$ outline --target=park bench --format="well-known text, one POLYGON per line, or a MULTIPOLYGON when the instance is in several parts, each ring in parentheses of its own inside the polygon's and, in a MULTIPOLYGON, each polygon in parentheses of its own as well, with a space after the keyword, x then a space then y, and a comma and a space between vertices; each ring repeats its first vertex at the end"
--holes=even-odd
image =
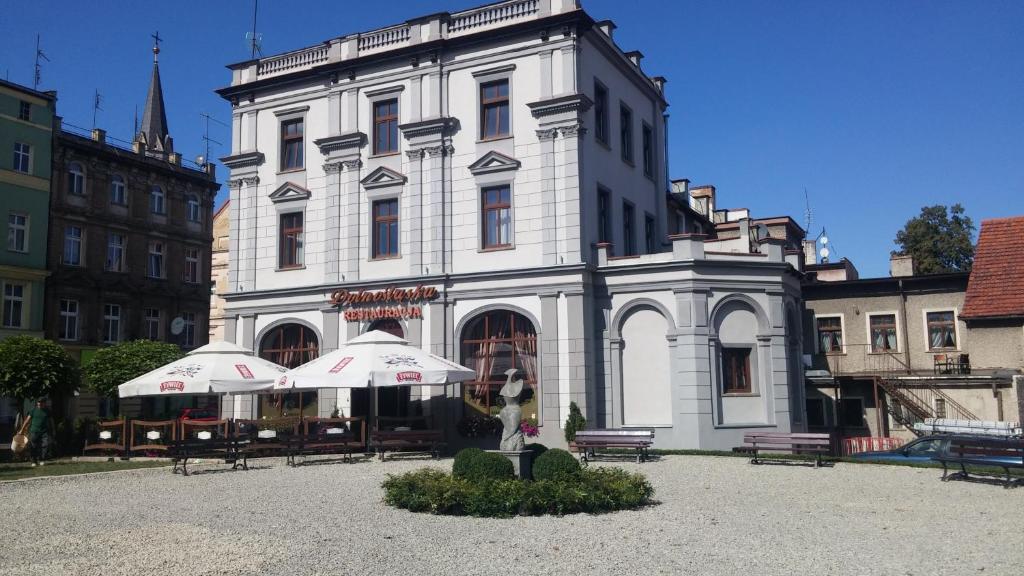
POLYGON ((435 458, 439 457, 441 448, 444 444, 442 430, 426 429, 428 430, 377 430, 370 433, 370 446, 377 451, 380 458, 383 462, 386 451, 407 451, 428 453, 435 458))
POLYGON ((248 441, 238 438, 216 437, 207 437, 205 432, 200 432, 199 437, 182 440, 174 440, 169 443, 167 450, 168 455, 172 458, 174 465, 171 473, 178 473, 180 465, 180 470, 185 477, 189 475, 187 468, 189 460, 221 460, 226 464, 231 464, 234 471, 240 468, 248 471, 246 452, 242 449, 248 441))
POLYGON ((751 464, 761 464, 758 456, 761 451, 788 452, 795 454, 815 454, 814 467, 818 468, 821 464, 821 455, 830 453, 832 441, 830 434, 826 433, 790 433, 768 432, 751 432, 745 434, 743 439, 744 445, 733 448, 733 452, 752 454, 751 464))
POLYGON ((282 439, 286 456, 286 463, 293 467, 297 465, 297 457, 317 455, 341 455, 344 460, 351 461, 354 451, 365 449, 365 421, 361 418, 310 418, 303 423, 303 434, 290 435, 282 439))
MULTIPOLYGON (((968 479, 967 465, 1002 468, 1006 475, 1004 487, 1009 488, 1015 485, 1009 469, 1024 469, 1024 439, 971 436, 950 436, 947 448, 932 458, 943 465, 942 481, 947 481, 955 478, 968 479), (948 464, 959 465, 961 471, 948 475, 948 464)), ((1019 478, 1015 484, 1021 483, 1019 478)))
POLYGON ((649 455, 648 451, 654 440, 654 429, 595 429, 595 430, 578 430, 571 446, 576 449, 582 464, 586 465, 589 459, 594 458, 598 449, 628 449, 635 450, 637 463, 646 461, 649 455))
POLYGON ((281 456, 286 455, 289 443, 288 439, 298 435, 301 423, 300 419, 289 417, 261 419, 234 419, 234 437, 248 441, 239 448, 245 453, 248 458, 281 456))

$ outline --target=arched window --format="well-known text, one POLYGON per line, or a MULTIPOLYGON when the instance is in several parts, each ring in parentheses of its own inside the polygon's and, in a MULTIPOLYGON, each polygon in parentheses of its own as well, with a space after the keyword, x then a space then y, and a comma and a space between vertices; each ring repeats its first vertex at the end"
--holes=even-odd
POLYGON ((110 186, 110 203, 118 205, 127 205, 127 200, 125 179, 120 175, 116 174, 111 177, 110 186))
POLYGON ((372 323, 367 331, 377 330, 385 332, 400 338, 404 338, 404 330, 400 322, 395 319, 381 319, 372 323))
POLYGON ((154 186, 151 188, 150 201, 150 212, 156 214, 166 214, 165 201, 165 196, 164 192, 160 186, 154 186))
POLYGON ((468 407, 485 414, 497 414, 502 407, 497 394, 506 381, 505 371, 513 367, 519 370, 515 377, 523 379, 525 384, 520 400, 525 418, 536 418, 538 393, 537 336, 533 323, 523 315, 509 310, 496 310, 481 314, 469 322, 463 330, 461 337, 462 364, 475 370, 477 375, 475 380, 464 383, 464 401, 468 407))
POLYGON ((85 195, 85 175, 84 170, 81 164, 77 162, 73 162, 69 164, 68 171, 68 193, 74 195, 85 195))
POLYGON ((191 222, 201 222, 201 207, 198 196, 190 194, 186 197, 187 219, 191 222))
MULTIPOLYGON (((283 324, 273 328, 264 335, 259 346, 259 356, 288 368, 295 368, 318 357, 319 349, 318 338, 312 329, 300 324, 283 324)), ((259 417, 298 416, 318 416, 317 394, 314 390, 281 394, 260 394, 259 417)))

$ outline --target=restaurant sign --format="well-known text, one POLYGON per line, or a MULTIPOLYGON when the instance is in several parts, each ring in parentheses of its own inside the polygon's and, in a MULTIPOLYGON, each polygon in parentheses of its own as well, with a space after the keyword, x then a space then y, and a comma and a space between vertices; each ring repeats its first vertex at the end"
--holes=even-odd
POLYGON ((399 319, 422 318, 422 303, 438 298, 438 290, 433 287, 424 287, 423 285, 408 289, 390 287, 382 290, 361 290, 355 291, 344 289, 333 292, 330 299, 329 304, 343 310, 345 321, 369 321, 388 318, 399 319))

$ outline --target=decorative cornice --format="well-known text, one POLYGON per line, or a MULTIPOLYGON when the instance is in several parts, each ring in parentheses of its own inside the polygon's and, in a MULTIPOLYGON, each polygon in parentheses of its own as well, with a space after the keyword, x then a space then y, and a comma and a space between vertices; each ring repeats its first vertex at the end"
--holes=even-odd
POLYGON ((310 191, 303 187, 291 182, 286 182, 269 195, 269 199, 274 203, 301 200, 308 200, 312 195, 310 191))
POLYGON ((542 141, 553 140, 558 136, 558 128, 550 128, 546 129, 536 130, 537 138, 542 141))
POLYGON ((260 181, 259 175, 252 175, 254 176, 249 176, 241 178, 242 182, 246 185, 258 185, 260 181))
POLYGON ((443 137, 448 136, 457 128, 458 124, 457 119, 450 117, 440 117, 399 125, 399 128, 406 139, 420 138, 424 137, 435 136, 443 137))
POLYGON ((258 166, 262 164, 265 158, 264 154, 258 151, 241 152, 235 155, 231 155, 220 158, 221 163, 229 169, 234 169, 258 166))
POLYGON ((388 168, 381 166, 376 169, 360 181, 366 189, 372 189, 391 186, 402 186, 407 180, 406 176, 388 168))
POLYGON ((231 179, 227 181, 227 185, 230 190, 239 190, 242 186, 243 182, 241 178, 236 179, 231 179))
POLYGON ((446 156, 444 155, 451 156, 454 152, 454 146, 450 145, 445 145, 426 147, 422 149, 427 155, 429 157, 446 156))
POLYGON ((559 127, 560 133, 565 137, 581 137, 586 134, 587 130, 581 123, 577 123, 569 126, 559 127))
POLYGON ((521 161, 493 150, 483 155, 483 156, 468 166, 469 171, 475 175, 486 174, 519 169, 521 165, 521 161))
POLYGON ((475 71, 471 72, 474 77, 479 77, 510 73, 516 69, 516 65, 513 63, 503 65, 482 70, 475 71))
POLYGON ((352 160, 347 160, 340 162, 346 170, 352 170, 360 168, 363 165, 361 159, 356 159, 352 160))
POLYGON ((307 104, 302 106, 293 107, 285 109, 275 110, 274 113, 278 117, 291 115, 302 114, 306 113, 310 108, 307 104))
POLYGON ((366 134, 358 131, 354 131, 343 134, 331 136, 314 140, 314 144, 318 147, 321 153, 325 155, 331 152, 353 149, 357 150, 366 144, 367 139, 366 134))
POLYGON ((335 162, 328 162, 323 164, 323 169, 325 173, 329 174, 333 174, 340 173, 343 169, 343 162, 339 161, 335 162))
POLYGON ((406 155, 409 160, 421 160, 424 156, 424 149, 416 149, 414 150, 409 150, 405 152, 406 155))
POLYGON ((580 114, 587 111, 592 106, 593 102, 583 93, 567 95, 531 103, 526 104, 531 110, 533 117, 538 118, 559 114, 570 113, 580 114))

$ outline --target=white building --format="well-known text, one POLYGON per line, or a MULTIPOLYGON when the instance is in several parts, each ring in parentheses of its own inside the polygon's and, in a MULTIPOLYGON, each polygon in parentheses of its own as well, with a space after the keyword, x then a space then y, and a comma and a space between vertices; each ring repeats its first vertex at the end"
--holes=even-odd
MULTIPOLYGON (((232 154, 222 160, 229 169, 231 236, 225 336, 282 363, 299 364, 372 327, 396 331, 422 347, 478 369, 480 379, 449 390, 448 426, 465 416, 497 410, 496 397, 506 369, 514 364, 529 383, 524 413, 540 423, 542 443, 558 444, 570 401, 576 402, 594 427, 657 427, 657 447, 725 448, 739 443, 743 430, 799 428, 803 404, 799 361, 798 280, 779 240, 750 241, 749 219, 740 220, 738 239, 712 241, 689 233, 714 229, 667 180, 664 79, 643 73, 640 52, 624 52, 614 43, 612 22, 596 22, 572 0, 510 0, 456 13, 435 14, 379 30, 347 35, 292 52, 231 65, 232 85, 218 91, 233 107, 232 154)), ((411 390, 411 396, 390 390, 379 400, 382 415, 440 414, 442 390, 411 390)), ((310 413, 360 415, 370 410, 366 395, 324 392, 297 400, 310 413)), ((231 407, 237 417, 281 410, 281 406, 241 399, 231 407)))

